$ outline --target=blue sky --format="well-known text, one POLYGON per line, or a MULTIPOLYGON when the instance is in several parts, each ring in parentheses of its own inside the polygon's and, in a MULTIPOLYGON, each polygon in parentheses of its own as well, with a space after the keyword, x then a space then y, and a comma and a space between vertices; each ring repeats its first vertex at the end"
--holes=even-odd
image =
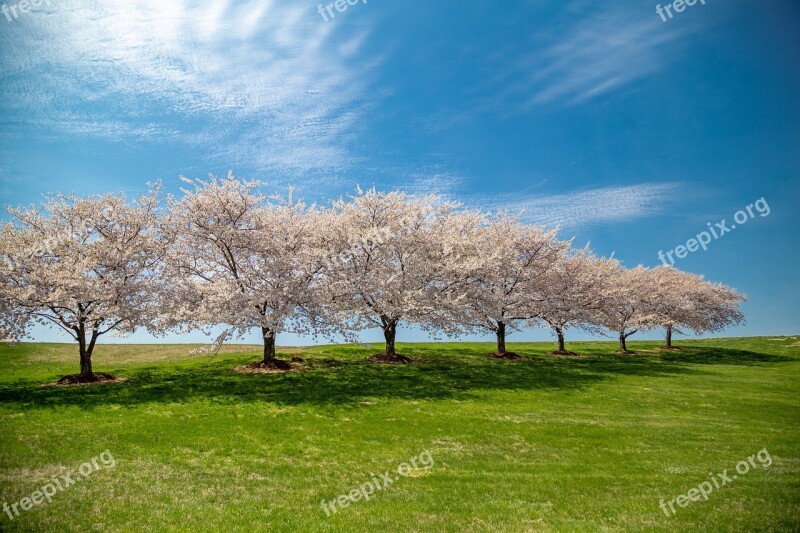
MULTIPOLYGON (((751 299, 744 305, 749 324, 726 331, 731 335, 800 334, 799 230, 800 136, 800 6, 795 0, 754 1, 705 0, 663 22, 653 1, 406 1, 357 3, 327 22, 318 12, 318 2, 277 0, 183 2, 130 0, 114 2, 47 0, 27 11, 0 17, 0 201, 4 204, 33 204, 50 192, 143 191, 147 181, 162 180, 167 191, 177 192, 180 176, 197 177, 228 172, 263 181, 280 192, 293 183, 306 200, 318 202, 353 191, 357 185, 439 194, 476 207, 522 211, 525 221, 562 226, 562 235, 633 264, 657 265, 659 250, 669 251, 724 218, 730 226, 734 213, 763 197, 771 209, 675 263, 678 267, 736 287, 751 299)), ((550 339, 549 332, 531 331, 514 335, 513 339, 550 339)), ((58 333, 36 329, 37 340, 59 339, 58 333)), ((406 340, 425 338, 419 331, 407 329, 399 335, 406 340)), ((308 341, 286 334, 278 343, 299 344, 308 341)))

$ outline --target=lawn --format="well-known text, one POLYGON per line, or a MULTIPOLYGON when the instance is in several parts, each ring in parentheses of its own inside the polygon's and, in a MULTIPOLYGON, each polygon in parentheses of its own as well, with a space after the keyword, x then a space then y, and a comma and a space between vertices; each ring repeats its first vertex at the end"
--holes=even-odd
POLYGON ((238 374, 232 368, 259 359, 259 346, 230 346, 214 357, 192 355, 188 346, 97 346, 94 370, 127 377, 125 382, 77 387, 41 386, 78 370, 76 346, 28 343, 0 349, 0 502, 20 502, 57 476, 77 472, 80 465, 109 450, 114 468, 101 468, 13 519, 0 513, 0 531, 526 531, 625 530, 800 531, 800 337, 682 341, 683 351, 660 352, 657 342, 630 342, 637 355, 614 355, 614 342, 571 343, 576 359, 550 355, 551 343, 511 343, 508 349, 526 356, 518 362, 486 358, 493 344, 400 344, 397 351, 415 358, 414 365, 386 366, 364 361, 375 349, 351 346, 279 349, 281 356, 304 356, 306 371, 277 375, 238 374), (433 461, 431 468, 417 468, 381 490, 328 516, 321 506, 428 450, 433 461), (721 472, 735 473, 736 464, 766 448, 773 464, 759 463, 734 480, 667 517, 658 502, 672 500, 721 472))

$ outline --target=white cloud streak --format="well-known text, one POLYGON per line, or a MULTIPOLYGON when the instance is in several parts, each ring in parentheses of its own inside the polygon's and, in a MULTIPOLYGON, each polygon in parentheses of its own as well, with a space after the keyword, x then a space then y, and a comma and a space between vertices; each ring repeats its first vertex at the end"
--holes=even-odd
POLYGON ((679 31, 665 27, 660 20, 625 21, 612 15, 583 22, 561 42, 544 52, 545 63, 535 76, 539 83, 540 89, 533 100, 536 104, 565 99, 572 103, 580 103, 606 93, 659 70, 664 62, 663 47, 680 36, 679 31))
POLYGON ((679 40, 693 30, 690 24, 666 25, 654 14, 650 18, 650 11, 612 8, 600 8, 600 13, 583 16, 574 16, 566 27, 557 33, 550 30, 536 36, 536 53, 518 61, 497 80, 509 84, 503 93, 508 98, 519 98, 524 107, 554 103, 577 105, 630 85, 634 82, 660 71, 676 53, 679 40))
POLYGON ((680 190, 680 185, 676 183, 667 183, 655 184, 648 183, 636 185, 611 187, 587 190, 564 194, 525 196, 510 194, 491 197, 473 197, 466 202, 468 206, 494 211, 502 211, 517 215, 525 222, 566 229, 574 229, 592 225, 625 222, 657 214, 663 210, 670 200, 680 190))

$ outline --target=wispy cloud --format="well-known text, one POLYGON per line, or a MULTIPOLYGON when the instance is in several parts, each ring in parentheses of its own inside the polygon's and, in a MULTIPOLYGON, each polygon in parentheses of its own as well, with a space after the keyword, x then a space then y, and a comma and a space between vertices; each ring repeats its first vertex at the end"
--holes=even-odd
POLYGON ((667 27, 654 17, 650 20, 627 20, 622 13, 616 12, 580 21, 564 39, 544 51, 540 67, 533 76, 537 89, 532 101, 536 103, 544 103, 556 100, 565 100, 571 103, 579 103, 601 95, 660 70, 669 54, 663 54, 664 47, 681 36, 682 30, 667 27))
POLYGON ((624 87, 661 70, 675 55, 679 39, 694 30, 690 24, 666 26, 651 10, 599 6, 591 4, 592 13, 572 14, 567 23, 556 31, 549 29, 535 36, 530 46, 536 51, 520 57, 493 81, 505 85, 502 95, 504 100, 517 100, 525 107, 549 103, 580 104, 624 87))
POLYGON ((343 168, 353 159, 347 142, 363 114, 363 100, 374 61, 362 61, 368 30, 362 26, 349 35, 336 35, 339 26, 322 23, 310 3, 268 0, 187 2, 182 0, 128 0, 116 2, 84 2, 64 0, 49 8, 45 5, 3 28, 0 44, 3 48, 0 88, 6 96, 0 106, 8 120, 21 121, 70 134, 117 140, 184 143, 200 148, 211 157, 289 174, 343 168))
POLYGON ((509 194, 492 197, 469 198, 467 205, 495 211, 503 211, 520 216, 522 221, 553 227, 559 226, 564 229, 573 229, 594 224, 624 222, 657 214, 663 210, 681 186, 676 183, 648 183, 636 185, 600 188, 563 194, 522 196, 518 194, 509 194))

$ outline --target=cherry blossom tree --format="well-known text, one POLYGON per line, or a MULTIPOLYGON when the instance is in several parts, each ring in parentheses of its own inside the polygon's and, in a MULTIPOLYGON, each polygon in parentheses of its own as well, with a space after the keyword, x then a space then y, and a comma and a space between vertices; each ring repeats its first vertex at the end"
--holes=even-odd
POLYGON ((397 354, 395 344, 398 325, 402 322, 416 323, 429 330, 454 328, 455 324, 442 309, 454 309, 459 299, 454 288, 456 284, 446 275, 459 256, 458 243, 448 242, 459 220, 455 204, 441 201, 434 196, 415 196, 400 192, 382 193, 373 189, 365 191, 360 190, 348 200, 335 201, 328 212, 331 222, 325 225, 325 240, 328 244, 328 256, 336 259, 326 271, 326 307, 329 318, 335 323, 346 323, 354 330, 376 327, 384 331, 385 353, 374 356, 373 360, 384 362, 410 362, 408 357, 397 354))
POLYGON ((612 295, 608 281, 610 275, 616 269, 618 264, 615 260, 595 257, 588 248, 577 250, 570 250, 561 254, 558 260, 545 274, 536 292, 529 293, 535 316, 533 323, 542 322, 552 328, 557 338, 559 348, 552 354, 561 355, 576 355, 566 350, 564 332, 567 328, 576 327, 591 330, 598 330, 601 320, 598 316, 606 302, 612 295))
POLYGON ((469 277, 465 302, 466 322, 471 326, 494 333, 497 340, 497 350, 491 356, 501 358, 519 358, 517 354, 506 351, 506 337, 509 330, 519 329, 518 323, 535 318, 530 294, 541 292, 546 273, 556 263, 568 246, 568 243, 556 240, 556 231, 546 231, 538 227, 521 224, 517 219, 500 214, 481 227, 472 240, 473 269, 466 264, 456 265, 457 272, 467 272, 469 277))
POLYGON ((706 281, 703 276, 684 272, 669 266, 658 266, 652 270, 652 284, 653 296, 652 311, 655 322, 666 329, 666 339, 664 349, 675 349, 672 345, 672 336, 674 332, 681 333, 685 330, 690 330, 699 335, 708 332, 720 331, 726 328, 744 322, 744 316, 739 305, 747 299, 735 290, 725 285, 706 281))
POLYGON ((605 290, 607 294, 597 316, 602 326, 618 334, 619 342, 619 353, 627 354, 632 352, 628 351, 626 342, 629 337, 637 332, 652 329, 656 324, 652 315, 653 277, 650 271, 641 265, 631 269, 627 269, 618 264, 613 269, 609 271, 605 281, 605 290))
POLYGON ((83 197, 57 195, 38 207, 8 209, 13 218, 0 231, 0 306, 2 335, 17 339, 23 337, 32 323, 54 325, 71 336, 78 343, 80 359, 80 374, 63 378, 64 382, 89 382, 111 378, 107 374, 93 373, 92 354, 99 337, 111 331, 121 334, 133 332, 137 327, 152 325, 156 312, 152 296, 161 252, 154 230, 158 213, 157 187, 129 204, 124 194, 83 197))
POLYGON ((317 237, 320 216, 317 210, 293 199, 290 191, 288 198, 266 198, 255 190, 259 183, 239 180, 230 173, 227 178, 192 181, 184 178, 194 189, 184 190, 181 198, 168 198, 169 214, 163 226, 169 244, 167 256, 167 288, 165 302, 170 324, 210 331, 217 326, 225 328, 216 345, 233 335, 242 335, 253 329, 259 329, 263 340, 263 359, 253 367, 287 370, 292 365, 276 358, 275 337, 284 331, 308 333, 321 323, 315 306, 317 285, 322 267, 322 255, 317 237))

